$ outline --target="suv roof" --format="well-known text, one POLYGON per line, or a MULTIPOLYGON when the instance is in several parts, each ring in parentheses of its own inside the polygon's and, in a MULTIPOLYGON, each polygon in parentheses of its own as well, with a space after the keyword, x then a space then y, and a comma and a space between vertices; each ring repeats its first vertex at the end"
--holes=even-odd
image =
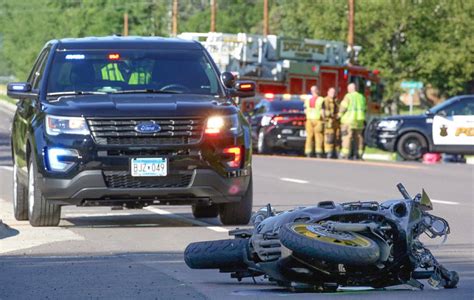
POLYGON ((95 37, 73 38, 68 38, 50 41, 49 43, 58 44, 58 49, 64 50, 95 49, 102 49, 106 48, 111 49, 154 49, 158 48, 163 49, 178 49, 176 50, 185 49, 194 50, 202 49, 202 46, 198 43, 194 41, 184 40, 176 38, 150 37, 132 36, 123 37, 116 36, 109 36, 105 37, 95 37))

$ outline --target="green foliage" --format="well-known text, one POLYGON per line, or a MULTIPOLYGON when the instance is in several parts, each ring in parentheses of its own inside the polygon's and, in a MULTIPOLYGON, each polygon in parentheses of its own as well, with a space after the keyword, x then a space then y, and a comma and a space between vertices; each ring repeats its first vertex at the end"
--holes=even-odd
MULTIPOLYGON (((437 88, 445 95, 453 95, 464 91, 466 84, 474 80, 474 1, 452 0, 356 0, 355 40, 363 49, 359 57, 359 63, 372 69, 380 69, 390 94, 395 93, 401 80, 418 80, 437 88)), ((55 38, 121 34, 123 29, 123 15, 126 11, 129 16, 129 35, 168 35, 170 31, 170 20, 171 0, 0 0, 0 74, 8 74, 11 70, 21 81, 26 78, 36 56, 46 41, 55 38)), ((346 0, 270 0, 270 33, 293 37, 338 40, 346 41, 348 23, 347 19, 348 5, 346 0)), ((239 32, 258 33, 262 32, 263 0, 216 0, 218 4, 216 27, 219 32, 235 33, 239 32)), ((208 32, 210 27, 210 13, 209 0, 179 0, 179 31, 208 32)))

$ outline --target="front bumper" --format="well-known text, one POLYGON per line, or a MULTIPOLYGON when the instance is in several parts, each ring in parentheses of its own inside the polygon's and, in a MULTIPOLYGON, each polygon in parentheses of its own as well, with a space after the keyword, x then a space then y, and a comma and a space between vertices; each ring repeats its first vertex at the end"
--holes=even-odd
POLYGON ((365 143, 367 146, 377 148, 385 151, 394 152, 396 151, 396 143, 398 135, 396 130, 388 130, 377 128, 378 120, 376 119, 370 122, 365 131, 365 143))
MULTIPOLYGON (((250 176, 231 177, 223 177, 212 170, 194 170, 190 175, 189 183, 185 186, 152 188, 112 188, 107 180, 103 171, 97 170, 90 170, 81 172, 72 178, 68 179, 47 178, 43 177, 38 183, 44 197, 55 204, 68 205, 88 205, 107 206, 122 203, 132 202, 136 203, 159 204, 220 203, 231 202, 236 202, 240 200, 246 191, 250 180, 250 176)), ((250 175, 250 170, 246 170, 245 174, 250 175)), ((156 177, 156 181, 161 180, 156 177)))

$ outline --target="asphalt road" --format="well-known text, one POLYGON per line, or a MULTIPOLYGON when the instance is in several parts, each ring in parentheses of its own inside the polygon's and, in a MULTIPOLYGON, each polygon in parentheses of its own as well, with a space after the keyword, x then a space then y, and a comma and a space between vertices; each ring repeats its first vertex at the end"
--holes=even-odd
POLYGON ((107 208, 64 207, 59 228, 32 228, 28 223, 14 220, 12 214, 12 174, 9 141, 11 115, 0 108, 0 218, 19 234, 0 240, 0 299, 81 299, 96 298, 131 299, 273 299, 277 297, 296 299, 316 298, 386 299, 473 299, 474 291, 473 223, 474 209, 474 167, 467 165, 425 165, 414 163, 349 162, 287 157, 258 156, 254 157, 254 209, 260 208, 270 202, 279 210, 314 204, 323 200, 345 201, 362 200, 379 200, 399 198, 395 185, 402 181, 411 193, 419 192, 423 186, 434 200, 435 213, 446 218, 450 222, 452 232, 446 244, 436 248, 433 242, 429 241, 434 253, 446 267, 459 271, 461 278, 459 286, 456 290, 433 290, 428 287, 423 291, 416 291, 404 286, 386 290, 352 290, 329 294, 290 293, 257 277, 257 285, 250 279, 245 279, 240 283, 214 270, 189 270, 183 262, 183 251, 190 242, 205 240, 227 238, 230 227, 222 227, 216 219, 193 220, 189 207, 166 206, 137 210, 113 211, 107 208))

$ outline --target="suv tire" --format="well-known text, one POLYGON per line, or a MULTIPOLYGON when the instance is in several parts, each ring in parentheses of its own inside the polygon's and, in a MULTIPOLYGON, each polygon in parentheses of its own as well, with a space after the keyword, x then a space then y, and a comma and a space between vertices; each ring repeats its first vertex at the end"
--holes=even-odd
POLYGON ((397 144, 397 151, 401 157, 405 160, 417 160, 422 158, 423 154, 427 152, 428 146, 426 140, 423 135, 416 132, 410 132, 401 136, 397 144))
POLYGON ((192 213, 195 218, 214 218, 218 216, 218 206, 215 204, 210 206, 202 205, 192 205, 192 213))
POLYGON ((60 221, 61 211, 61 206, 52 204, 47 201, 42 195, 40 190, 37 187, 37 183, 39 179, 39 176, 36 165, 33 158, 30 158, 28 174, 28 216, 30 224, 35 227, 44 226, 58 226, 60 221))
POLYGON ((225 203, 219 205, 219 216, 222 224, 227 225, 247 225, 249 222, 252 214, 253 200, 253 180, 251 175, 249 183, 247 190, 245 194, 242 198, 240 202, 234 203, 225 203))
POLYGON ((24 185, 19 182, 18 177, 18 167, 14 162, 13 171, 13 196, 14 216, 16 220, 21 221, 28 220, 28 189, 24 185))

